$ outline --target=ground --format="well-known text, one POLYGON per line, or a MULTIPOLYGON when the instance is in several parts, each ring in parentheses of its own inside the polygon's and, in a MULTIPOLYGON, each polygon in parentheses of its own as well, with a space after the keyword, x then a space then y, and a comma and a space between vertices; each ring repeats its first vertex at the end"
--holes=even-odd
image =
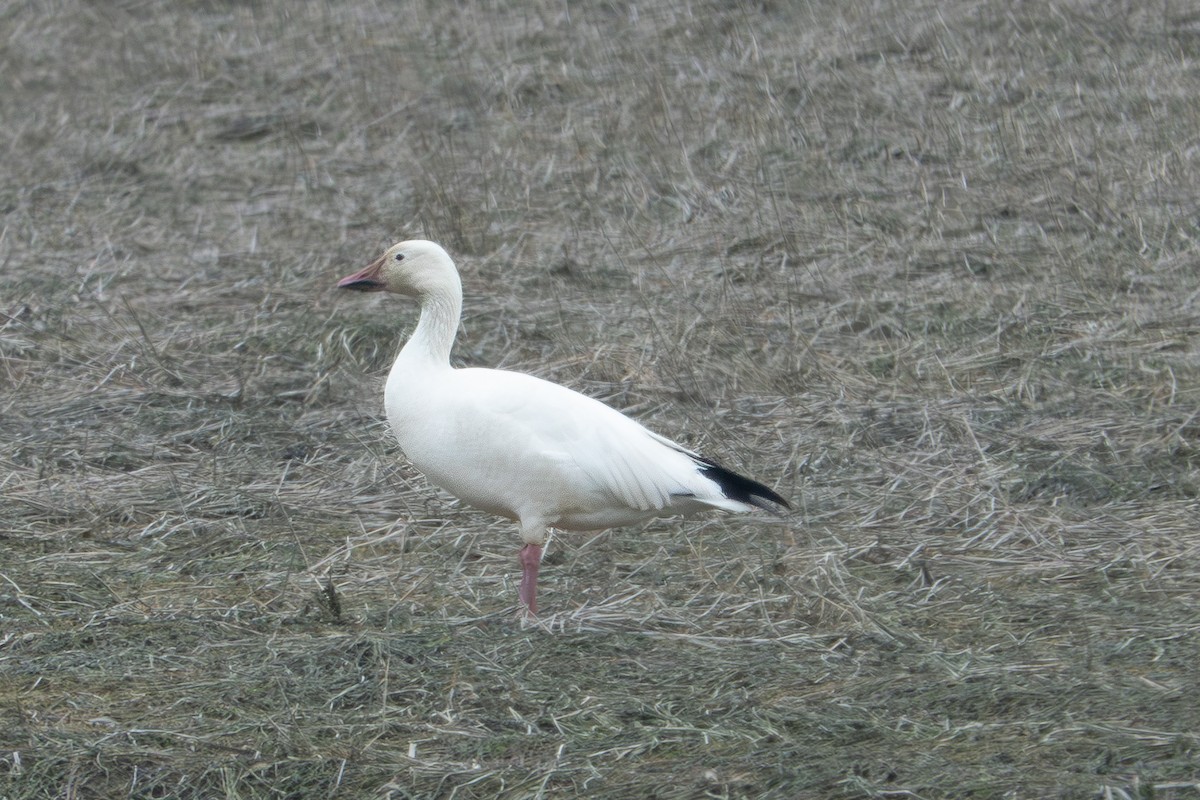
POLYGON ((1196 516, 1200 475, 1200 15, 1190 2, 647 1, 642 3, 110 2, 0 3, 0 142, 0 798, 858 798, 1187 798, 1200 796, 1200 532, 1196 516), (523 624, 516 611, 517 536, 511 524, 454 504, 407 465, 382 423, 381 380, 416 311, 404 298, 349 295, 333 287, 397 239, 437 239, 460 261, 467 297, 455 363, 526 370, 598 397, 793 499, 789 517, 701 518, 552 540, 543 574, 541 623, 523 624))

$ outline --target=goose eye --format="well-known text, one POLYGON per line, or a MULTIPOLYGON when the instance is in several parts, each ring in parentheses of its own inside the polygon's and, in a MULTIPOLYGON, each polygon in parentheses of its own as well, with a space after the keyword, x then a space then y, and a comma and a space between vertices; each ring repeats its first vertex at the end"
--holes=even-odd
POLYGON ((398 262, 403 261, 404 257, 404 253, 396 253, 394 257, 394 260, 398 262))

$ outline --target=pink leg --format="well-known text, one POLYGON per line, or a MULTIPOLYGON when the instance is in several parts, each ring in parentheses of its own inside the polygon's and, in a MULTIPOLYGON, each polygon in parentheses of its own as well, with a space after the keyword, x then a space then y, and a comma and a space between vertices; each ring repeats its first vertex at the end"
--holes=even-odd
POLYGON ((527 608, 530 614, 536 614, 536 599, 537 579, 542 553, 542 546, 530 543, 526 543, 520 552, 519 559, 523 569, 523 574, 519 591, 520 600, 527 608))

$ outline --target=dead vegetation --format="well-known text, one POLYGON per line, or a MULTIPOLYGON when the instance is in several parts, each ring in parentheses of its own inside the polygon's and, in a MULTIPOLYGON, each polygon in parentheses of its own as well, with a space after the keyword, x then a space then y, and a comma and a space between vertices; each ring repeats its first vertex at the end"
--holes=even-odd
POLYGON ((954 797, 1185 798, 1200 795, 1198 447, 1200 347, 1200 117, 1195 100, 1200 18, 1186 2, 787 3, 265 4, 10 3, 0 7, 3 227, 0 250, 0 797, 64 797, 954 797), (403 463, 379 421, 378 382, 414 312, 399 302, 337 298, 331 284, 402 235, 436 238, 461 258, 468 293, 460 362, 534 371, 601 397, 773 484, 799 507, 787 524, 718 518, 554 540, 544 578, 545 630, 515 623, 515 535, 509 525, 448 504, 403 463))

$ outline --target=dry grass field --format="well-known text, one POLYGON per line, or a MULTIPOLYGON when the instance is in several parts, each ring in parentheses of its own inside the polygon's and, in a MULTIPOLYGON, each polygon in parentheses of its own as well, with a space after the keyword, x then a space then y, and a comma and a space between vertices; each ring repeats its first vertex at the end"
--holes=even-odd
POLYGON ((180 2, 0 2, 0 798, 38 798, 1200 798, 1200 13, 1191 1, 647 0, 643 2, 180 2), (522 625, 516 613, 516 528, 453 503, 406 465, 382 421, 381 381, 417 310, 402 298, 338 294, 333 284, 399 238, 437 239, 459 259, 467 294, 457 363, 527 370, 601 398, 791 497, 797 510, 784 520, 710 517, 552 540, 542 578, 542 625, 522 625))

